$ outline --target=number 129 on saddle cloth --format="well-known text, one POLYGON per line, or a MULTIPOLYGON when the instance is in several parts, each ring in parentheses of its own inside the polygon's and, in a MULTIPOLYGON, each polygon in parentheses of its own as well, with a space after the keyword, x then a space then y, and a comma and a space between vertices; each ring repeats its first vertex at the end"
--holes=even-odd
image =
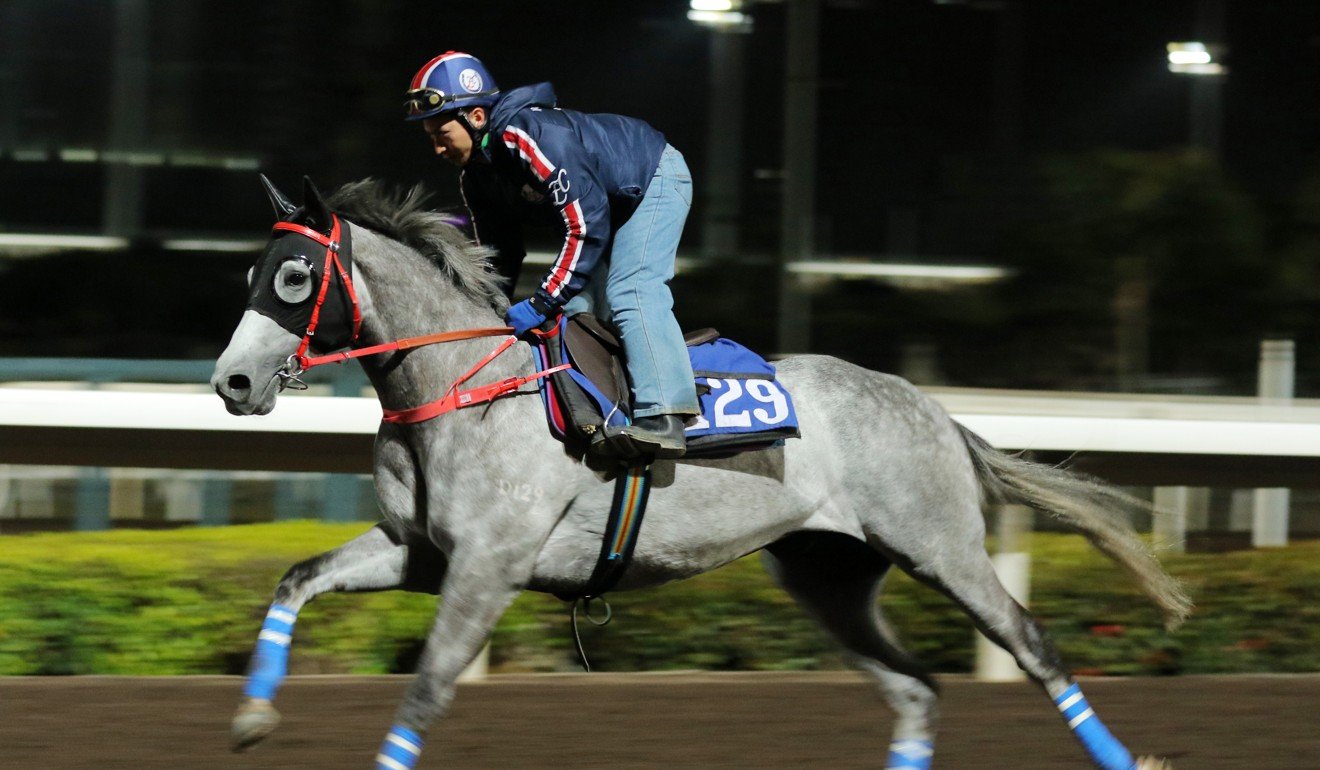
POLYGON ((800 433, 791 395, 776 378, 775 367, 757 354, 733 340, 717 338, 688 348, 698 388, 698 398, 702 414, 688 424, 686 432, 690 452, 710 447, 744 446, 759 440, 799 437, 800 433))
MULTIPOLYGON (((687 457, 720 455, 769 447, 784 439, 801 436, 790 392, 777 380, 773 365, 741 344, 722 337, 712 328, 685 335, 702 413, 687 422, 687 457)), ((609 444, 598 440, 606 427, 627 424, 631 419, 631 392, 626 379, 622 347, 612 330, 588 313, 561 320, 556 335, 543 339, 536 347, 537 364, 545 369, 568 362, 573 368, 541 379, 541 391, 551 432, 566 444, 581 444, 594 453, 609 453, 609 444)))

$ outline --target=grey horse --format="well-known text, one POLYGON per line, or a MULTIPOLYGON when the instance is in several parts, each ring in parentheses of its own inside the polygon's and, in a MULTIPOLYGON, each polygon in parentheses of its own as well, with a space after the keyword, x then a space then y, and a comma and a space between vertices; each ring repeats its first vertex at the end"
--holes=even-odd
MULTIPOLYGON (((1109 770, 1162 766, 1159 760, 1135 759, 1097 718, 1043 630, 998 581, 985 548, 984 506, 997 500, 1023 503, 1058 518, 1125 569, 1174 626, 1189 613, 1191 602, 1128 525, 1130 507, 1144 505, 1099 482, 1001 453, 949 417, 933 400, 902 379, 825 356, 800 354, 776 362, 778 376, 794 396, 803 437, 776 448, 726 458, 655 462, 648 515, 631 563, 615 590, 638 589, 694 576, 760 550, 768 572, 837 640, 897 713, 887 768, 930 768, 937 717, 937 683, 898 642, 876 601, 891 564, 952 599, 1045 690, 1096 765, 1109 770)), ((279 720, 271 701, 283 675, 297 611, 327 591, 360 592, 399 589, 439 594, 441 600, 415 675, 376 761, 378 768, 413 768, 427 730, 448 709, 459 673, 478 655, 505 609, 524 590, 571 594, 586 582, 596 562, 613 488, 612 473, 575 457, 549 435, 540 399, 528 387, 522 393, 411 425, 382 423, 374 444, 374 480, 383 521, 341 547, 296 565, 280 580, 257 645, 247 689, 232 726, 236 750, 268 736, 279 720)), ((299 208, 267 183, 267 191, 286 230, 277 230, 249 277, 251 300, 215 369, 211 384, 233 415, 270 413, 305 334, 285 312, 350 300, 343 284, 325 279, 327 254, 351 240, 351 282, 360 319, 356 348, 447 329, 499 326, 506 301, 485 249, 470 242, 439 213, 426 210, 419 190, 401 194, 370 180, 344 186, 323 200, 308 181, 299 208), (297 232, 299 226, 322 233, 315 241, 297 232), (280 305, 263 307, 272 286, 280 305)), ((360 359, 384 409, 402 410, 432 401, 493 346, 478 338, 360 359)), ((521 344, 482 371, 490 382, 534 371, 521 344)), ((311 339, 333 339, 327 315, 311 339)))

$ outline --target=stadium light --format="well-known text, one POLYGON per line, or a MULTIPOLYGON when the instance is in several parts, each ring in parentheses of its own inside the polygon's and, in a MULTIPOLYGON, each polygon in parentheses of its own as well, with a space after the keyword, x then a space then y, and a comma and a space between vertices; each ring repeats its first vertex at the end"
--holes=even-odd
POLYGON ((223 252, 244 253, 253 253, 260 252, 266 244, 266 240, 203 238, 172 238, 162 240, 160 244, 161 248, 167 251, 223 252))
POLYGON ((741 11, 743 0, 690 0, 687 18, 694 23, 720 31, 749 32, 752 24, 751 17, 741 11))
POLYGON ((127 238, 112 236, 52 234, 38 233, 0 233, 0 254, 11 257, 18 256, 42 256, 69 250, 108 251, 117 251, 127 249, 130 243, 127 238))
POLYGON ((1228 71, 1223 65, 1215 60, 1215 54, 1223 51, 1219 46, 1209 47, 1201 42, 1171 42, 1166 45, 1167 51, 1168 67, 1171 72, 1192 75, 1223 75, 1228 71))
POLYGON ((55 159, 67 163, 99 163, 113 165, 142 166, 169 166, 196 168, 216 168, 232 171, 256 171, 262 167, 261 158, 250 156, 224 156, 192 151, 169 153, 146 151, 99 150, 86 147, 64 147, 53 149, 39 148, 15 148, 8 150, 0 147, 0 158, 6 155, 16 162, 49 162, 55 159))
POLYGON ((827 260, 801 260, 788 263, 786 269, 790 272, 801 275, 843 279, 868 279, 899 286, 924 289, 942 289, 960 285, 973 285, 994 283, 1009 278, 1009 271, 1001 267, 977 265, 943 265, 864 262, 827 260))

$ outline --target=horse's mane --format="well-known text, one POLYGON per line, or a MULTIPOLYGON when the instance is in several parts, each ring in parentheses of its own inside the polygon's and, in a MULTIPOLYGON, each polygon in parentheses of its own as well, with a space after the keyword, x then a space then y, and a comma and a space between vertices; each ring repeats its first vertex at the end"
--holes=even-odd
POLYGON ((390 186, 376 179, 369 178, 344 185, 327 197, 326 205, 348 220, 415 249, 443 269, 458 288, 474 298, 502 310, 508 304, 503 289, 504 279, 490 267, 491 249, 473 243, 441 213, 423 208, 430 195, 420 183, 407 190, 390 186))

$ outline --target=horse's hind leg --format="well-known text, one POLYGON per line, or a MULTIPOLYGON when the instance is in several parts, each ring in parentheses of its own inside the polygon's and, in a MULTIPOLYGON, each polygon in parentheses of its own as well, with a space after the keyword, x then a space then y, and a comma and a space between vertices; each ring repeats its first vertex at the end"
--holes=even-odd
MULTIPOLYGON (((1096 715, 1064 666, 1052 642, 1044 630, 1024 608, 1016 602, 999 581, 982 542, 969 539, 961 549, 949 540, 955 530, 947 530, 948 536, 933 542, 928 540, 916 549, 921 558, 902 565, 910 574, 946 594, 968 613, 981 632, 1013 655, 1019 667, 1044 688, 1097 767, 1107 770, 1132 770, 1136 768, 1156 766, 1137 762, 1123 744, 1113 736, 1096 715)), ((915 554, 909 551, 904 554, 904 562, 915 554)))
POLYGON ((393 532, 391 525, 382 523, 338 548, 294 565, 281 579, 259 635, 244 690, 245 697, 233 721, 231 734, 234 750, 246 749, 265 737, 277 726, 279 717, 271 702, 287 671, 288 651, 297 614, 308 601, 325 592, 364 592, 397 589, 436 593, 444 574, 444 558, 425 540, 408 541, 393 532))
POLYGON ((854 666, 870 674, 897 715, 886 767, 895 770, 924 770, 930 766, 937 715, 937 687, 922 665, 899 646, 898 640, 881 613, 876 598, 890 562, 866 544, 847 536, 822 532, 789 535, 763 551, 763 561, 774 578, 845 647, 854 666))

